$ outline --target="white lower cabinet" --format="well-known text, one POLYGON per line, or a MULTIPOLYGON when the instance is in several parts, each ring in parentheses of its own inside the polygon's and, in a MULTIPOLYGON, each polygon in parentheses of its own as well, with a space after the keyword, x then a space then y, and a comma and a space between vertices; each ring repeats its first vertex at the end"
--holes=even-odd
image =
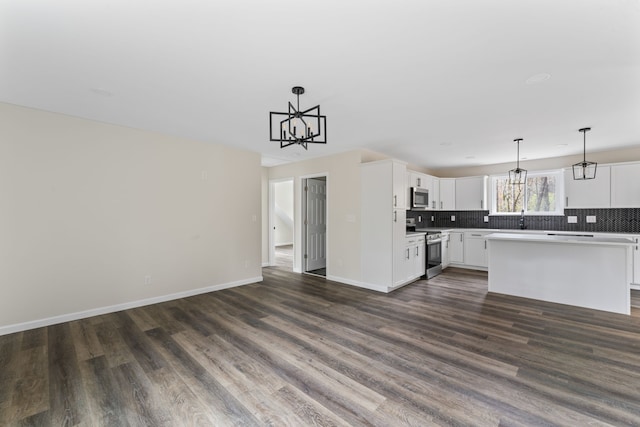
POLYGON ((465 262, 464 255, 464 232, 453 231, 449 233, 449 245, 448 250, 449 262, 452 263, 462 264, 465 262))
POLYGON ((425 236, 415 235, 417 236, 412 236, 406 237, 406 241, 404 253, 405 277, 405 281, 409 281, 417 279, 424 275, 426 270, 425 243, 425 236))
POLYGON ((636 235, 630 237, 637 243, 633 248, 633 275, 632 284, 636 285, 636 288, 640 288, 640 252, 639 248, 640 242, 640 236, 636 235))
POLYGON ((464 232, 464 263, 469 266, 484 267, 485 269, 488 265, 488 255, 487 244, 485 236, 490 233, 484 232, 464 232))
POLYGON ((448 267, 450 262, 449 259, 449 251, 450 237, 449 233, 442 233, 442 243, 441 248, 442 264, 442 268, 444 269, 448 267))

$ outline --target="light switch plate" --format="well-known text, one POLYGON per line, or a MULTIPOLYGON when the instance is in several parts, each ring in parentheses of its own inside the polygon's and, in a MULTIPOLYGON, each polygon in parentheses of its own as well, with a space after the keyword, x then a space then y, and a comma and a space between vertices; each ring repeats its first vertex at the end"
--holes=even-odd
POLYGON ((451 215, 451 221, 454 222, 455 222, 456 218, 455 215, 451 215))
POLYGON ((569 216, 567 217, 568 223, 577 223, 577 216, 569 216))
POLYGON ((596 217, 595 215, 593 216, 586 216, 586 222, 589 223, 596 223, 596 217))

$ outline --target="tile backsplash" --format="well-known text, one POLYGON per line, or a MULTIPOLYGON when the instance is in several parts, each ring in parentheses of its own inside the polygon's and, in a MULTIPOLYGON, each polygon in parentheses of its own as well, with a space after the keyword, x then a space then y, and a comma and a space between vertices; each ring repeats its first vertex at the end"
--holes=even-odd
MULTIPOLYGON (((565 216, 525 216, 525 229, 562 231, 640 233, 640 208, 611 208, 609 209, 564 209, 565 216), (568 222, 568 216, 575 216, 577 223, 568 222), (587 216, 596 218, 594 223, 587 222, 587 216)), ((417 224, 418 228, 432 227, 451 228, 479 228, 502 229, 519 229, 520 215, 496 215, 490 216, 488 211, 423 211, 419 212, 407 211, 407 218, 417 218, 421 216, 422 221, 417 224), (489 222, 484 222, 485 215, 489 218, 489 222), (456 221, 451 221, 454 216, 456 221)))

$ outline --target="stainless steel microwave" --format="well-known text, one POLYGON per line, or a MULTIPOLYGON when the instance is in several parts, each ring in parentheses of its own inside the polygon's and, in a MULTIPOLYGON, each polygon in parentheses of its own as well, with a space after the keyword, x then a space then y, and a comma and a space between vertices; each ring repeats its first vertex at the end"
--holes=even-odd
POLYGON ((429 191, 426 189, 415 187, 411 187, 411 210, 425 210, 429 208, 429 191))

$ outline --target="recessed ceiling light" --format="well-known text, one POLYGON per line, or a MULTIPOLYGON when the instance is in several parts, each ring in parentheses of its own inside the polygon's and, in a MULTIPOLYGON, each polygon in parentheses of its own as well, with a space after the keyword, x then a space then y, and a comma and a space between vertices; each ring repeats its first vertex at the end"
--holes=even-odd
POLYGON ((110 97, 114 96, 113 92, 103 88, 91 88, 91 92, 92 92, 97 95, 104 97, 110 97))
POLYGON ((541 83, 550 79, 551 78, 551 74, 547 73, 542 73, 531 76, 524 82, 528 85, 531 85, 541 83))

